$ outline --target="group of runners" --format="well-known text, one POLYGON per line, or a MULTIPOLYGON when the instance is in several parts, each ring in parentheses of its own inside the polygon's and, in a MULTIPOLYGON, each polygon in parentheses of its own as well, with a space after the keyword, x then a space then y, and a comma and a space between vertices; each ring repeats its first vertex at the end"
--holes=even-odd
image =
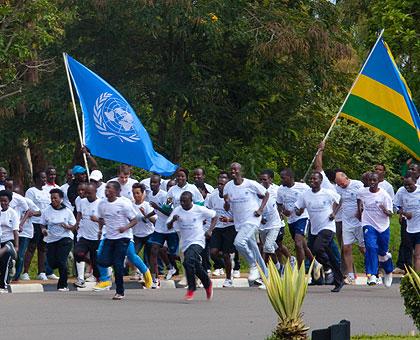
MULTIPOLYGON (((339 292, 345 284, 353 284, 356 278, 352 253, 354 243, 364 255, 368 286, 382 283, 390 287, 394 269, 389 248, 391 214, 399 214, 404 241, 400 248, 400 256, 414 259, 413 267, 420 271, 420 165, 411 163, 402 186, 394 196, 393 186, 385 180, 385 165, 377 164, 373 171, 364 173, 360 180, 348 178, 343 170, 324 171, 322 167, 323 144, 321 143, 313 171, 308 184, 295 180, 292 169, 283 169, 280 173, 281 185, 275 185, 273 170, 262 170, 257 180, 243 178, 242 166, 234 161, 229 170, 218 173, 216 189, 206 183, 204 168, 198 168, 193 171, 193 181, 189 184, 189 170, 179 167, 172 179, 164 179, 155 173, 139 182, 131 177, 132 169, 127 164, 119 167, 117 177, 105 182, 101 170, 95 169, 88 176, 85 168, 77 165, 67 171, 66 182, 60 186, 56 184, 57 171, 53 166, 34 174, 34 185, 23 194, 23 188, 16 185, 5 169, 0 167, 0 241, 0 293, 7 293, 9 281, 30 280, 29 269, 35 250, 37 254, 39 280, 57 279, 57 289, 63 292, 68 291, 68 257, 73 254, 77 276, 74 285, 85 288, 87 280, 95 282, 94 291, 111 289, 112 267, 116 286, 115 301, 124 298, 124 276, 130 267, 132 278, 143 280, 146 288, 158 289, 162 278, 169 280, 179 273, 178 262, 182 261, 187 288, 185 299, 192 300, 198 284, 204 287, 207 299, 213 296, 212 275, 225 277, 223 287, 233 287, 235 278, 241 277, 239 257, 247 262, 249 268, 248 281, 264 289, 258 266, 268 276, 266 264, 270 258, 282 275, 284 259, 289 260, 292 265, 307 265, 313 262, 312 284, 332 283, 332 292, 339 292), (295 246, 295 257, 283 243, 286 222, 295 246)), ((94 158, 84 149, 91 162, 96 165, 94 158)))

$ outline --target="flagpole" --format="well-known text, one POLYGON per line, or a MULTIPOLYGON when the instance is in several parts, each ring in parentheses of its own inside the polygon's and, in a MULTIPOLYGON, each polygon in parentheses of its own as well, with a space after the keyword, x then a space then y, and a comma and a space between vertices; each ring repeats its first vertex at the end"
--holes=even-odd
MULTIPOLYGON (((378 37, 372 49, 371 49, 369 54, 362 66, 359 72, 350 89, 347 94, 345 99, 341 105, 328 130, 324 137, 322 142, 324 142, 324 144, 329 137, 329 136, 338 119, 340 114, 352 91, 359 78, 365 67, 372 54, 380 40, 381 39, 384 32, 384 28, 380 32, 378 37)), ((303 178, 303 181, 306 181, 306 179, 318 155, 320 150, 318 149, 309 166, 303 178)))
MULTIPOLYGON (((67 60, 65 51, 64 53, 63 51, 63 56, 69 87, 70 92, 73 106, 73 110, 75 115, 77 128, 80 141, 82 148, 84 145, 84 138, 83 140, 80 124, 75 100, 71 81, 68 66, 67 60)), ((85 153, 83 153, 83 157, 85 165, 85 167, 87 171, 88 178, 89 180, 90 175, 88 163, 87 158, 85 153)))

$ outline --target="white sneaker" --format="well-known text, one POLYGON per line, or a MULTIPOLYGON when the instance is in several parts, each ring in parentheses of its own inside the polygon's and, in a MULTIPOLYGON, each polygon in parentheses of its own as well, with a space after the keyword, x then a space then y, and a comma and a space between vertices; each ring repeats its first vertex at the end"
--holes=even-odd
POLYGON ((233 278, 240 278, 241 276, 240 270, 233 270, 232 274, 233 278))
POLYGON ((62 288, 58 288, 58 291, 63 292, 69 292, 69 288, 68 287, 64 287, 62 288))
POLYGON ((135 272, 131 277, 130 275, 130 280, 132 280, 139 281, 141 277, 140 278, 140 274, 139 272, 135 272))
POLYGON ((20 279, 24 281, 28 281, 31 280, 29 274, 27 273, 23 273, 20 277, 20 279))
POLYGON ((378 276, 376 279, 376 285, 382 285, 383 283, 383 282, 382 278, 378 276))
POLYGON ((48 275, 47 274, 47 279, 52 280, 59 280, 59 277, 53 273, 54 274, 48 275))
POLYGON ((5 294, 9 293, 7 289, 0 288, 0 294, 5 294))
POLYGON ((258 286, 258 289, 267 290, 266 286, 263 284, 262 284, 258 286))
POLYGON ((170 268, 167 273, 167 274, 165 278, 166 280, 170 280, 175 274, 176 272, 176 268, 170 268))
POLYGON ((94 275, 93 274, 91 275, 88 277, 87 277, 85 281, 88 282, 95 282, 97 281, 94 275))
POLYGON ((250 270, 248 277, 248 281, 255 281, 260 278, 260 275, 258 269, 256 265, 255 265, 251 267, 250 270))
MULTIPOLYGON (((187 284, 187 280, 185 274, 178 283, 180 285, 186 286, 187 284)), ((186 289, 188 287, 187 285, 186 289)))
POLYGON ((213 275, 216 276, 221 276, 222 274, 221 273, 221 269, 216 269, 213 271, 213 275))
POLYGON ((74 283, 74 285, 75 287, 84 288, 86 287, 86 285, 85 281, 79 278, 77 278, 77 279, 74 283))
POLYGON ((221 276, 225 275, 224 269, 222 268, 220 268, 219 271, 221 276))
POLYGON ((392 283, 392 277, 393 279, 392 271, 391 273, 385 274, 384 277, 383 282, 386 288, 387 286, 387 288, 391 287, 392 283))
POLYGON ((37 277, 38 280, 47 281, 48 279, 45 273, 40 273, 37 277))
POLYGON ((154 289, 159 289, 160 287, 160 280, 158 279, 153 279, 152 285, 151 288, 154 289))
POLYGON ((372 286, 377 285, 377 279, 376 275, 370 275, 372 276, 368 276, 367 283, 367 285, 372 286))
POLYGON ((229 288, 233 287, 233 280, 231 279, 225 279, 223 285, 223 287, 229 288))
POLYGON ((201 281, 197 278, 196 282, 196 286, 199 288, 204 288, 204 286, 201 281))

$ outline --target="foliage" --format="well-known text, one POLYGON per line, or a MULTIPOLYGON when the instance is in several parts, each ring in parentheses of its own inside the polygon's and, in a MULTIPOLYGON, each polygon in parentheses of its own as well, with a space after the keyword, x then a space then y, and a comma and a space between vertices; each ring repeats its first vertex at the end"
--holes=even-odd
POLYGON ((400 293, 404 300, 405 310, 406 314, 412 318, 415 325, 420 331, 420 297, 420 280, 418 274, 411 268, 409 268, 411 272, 407 274, 402 278, 400 286, 400 293))
POLYGON ((272 305, 279 318, 277 327, 274 333, 275 339, 307 339, 307 332, 309 328, 305 326, 303 322, 301 309, 306 295, 308 284, 308 279, 312 271, 313 262, 306 277, 304 263, 299 269, 296 264, 292 270, 289 260, 286 261, 284 275, 280 276, 279 272, 270 258, 268 265, 268 278, 264 273, 261 268, 258 268, 267 290, 267 294, 272 305))

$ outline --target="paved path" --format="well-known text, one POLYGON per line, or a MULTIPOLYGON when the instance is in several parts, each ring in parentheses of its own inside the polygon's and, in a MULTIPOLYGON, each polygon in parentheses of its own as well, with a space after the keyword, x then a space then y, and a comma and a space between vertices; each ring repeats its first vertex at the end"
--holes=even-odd
MULTIPOLYGON (((182 300, 184 289, 172 289, 155 291, 149 290, 128 290, 124 301, 111 301, 113 292, 89 292, 9 294, 0 295, 0 333, 2 339, 20 339, 27 338, 31 340, 57 338, 61 340, 68 339, 130 339, 255 339, 264 339, 276 325, 276 317, 267 299, 264 291, 253 288, 241 288, 239 289, 216 289, 214 301, 209 302, 205 301, 203 290, 199 290, 195 301, 187 303, 182 300)), ((329 292, 330 287, 310 287, 304 306, 304 319, 311 328, 322 328, 346 318, 352 321, 352 334, 365 333, 388 332, 398 334, 406 334, 415 328, 404 312, 397 285, 388 290, 383 287, 345 287, 342 293, 334 294, 329 292)))

